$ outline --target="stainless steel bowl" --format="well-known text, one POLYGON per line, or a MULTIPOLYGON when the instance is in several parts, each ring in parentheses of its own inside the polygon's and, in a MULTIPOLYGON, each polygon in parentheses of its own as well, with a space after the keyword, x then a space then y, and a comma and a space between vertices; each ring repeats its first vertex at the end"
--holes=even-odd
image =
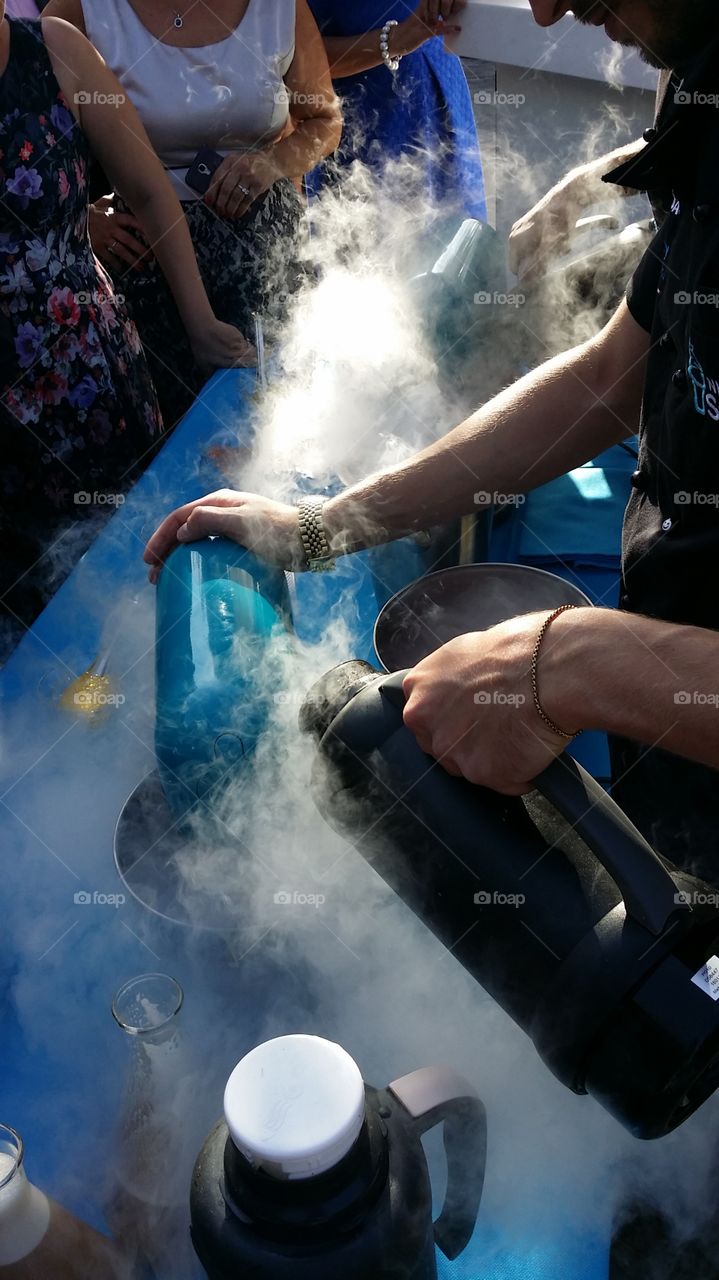
POLYGON ((593 603, 580 589, 554 574, 536 568, 508 563, 483 563, 455 567, 429 574, 413 582, 392 597, 379 613, 374 630, 375 649, 382 666, 389 672, 411 667, 455 637, 468 632, 487 629, 510 618, 538 610, 553 609, 565 603, 589 606, 593 603))

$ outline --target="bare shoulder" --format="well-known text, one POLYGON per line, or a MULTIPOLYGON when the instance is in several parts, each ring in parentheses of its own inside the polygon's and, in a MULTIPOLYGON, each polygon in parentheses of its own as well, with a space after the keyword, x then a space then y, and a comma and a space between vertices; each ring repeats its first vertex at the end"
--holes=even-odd
POLYGON ((43 12, 42 21, 43 37, 58 83, 66 98, 75 117, 79 121, 81 116, 79 90, 83 88, 92 88, 100 58, 86 37, 71 23, 59 17, 47 16, 43 12))
POLYGON ((81 0, 51 0, 43 9, 43 18, 53 17, 63 19, 86 35, 85 19, 81 0))

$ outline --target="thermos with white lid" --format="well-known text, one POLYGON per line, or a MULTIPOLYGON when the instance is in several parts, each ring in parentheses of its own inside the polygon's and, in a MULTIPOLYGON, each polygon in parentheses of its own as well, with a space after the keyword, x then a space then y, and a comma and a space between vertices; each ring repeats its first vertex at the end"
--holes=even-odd
POLYGON ((449 1258, 457 1257, 471 1238, 481 1197, 486 1153, 486 1111, 472 1087, 449 1067, 419 1069, 380 1090, 365 1084, 354 1060, 338 1045, 311 1035, 290 1035, 271 1040, 250 1051, 232 1072, 225 1093, 223 1117, 208 1138, 195 1166, 191 1196, 192 1242, 210 1280, 291 1280, 436 1280, 435 1244, 449 1258), (445 1202, 437 1221, 432 1220, 431 1183, 421 1141, 422 1134, 442 1123, 448 1170, 445 1202))

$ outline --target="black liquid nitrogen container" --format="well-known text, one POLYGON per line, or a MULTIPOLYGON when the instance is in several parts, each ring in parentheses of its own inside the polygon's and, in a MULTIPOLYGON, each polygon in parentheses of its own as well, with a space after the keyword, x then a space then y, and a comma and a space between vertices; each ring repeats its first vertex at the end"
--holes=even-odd
POLYGON ((198 1257, 212 1280, 437 1280, 435 1243, 449 1259, 461 1253, 473 1231, 482 1190, 486 1149, 485 1111, 471 1086, 448 1067, 418 1070, 380 1090, 365 1085, 354 1061, 340 1046, 313 1036, 291 1035, 269 1041, 250 1052, 234 1069, 225 1093, 225 1117, 211 1133, 195 1165, 191 1197, 192 1239, 198 1257), (430 1181, 420 1135, 443 1123, 448 1178, 444 1207, 435 1224, 432 1220, 430 1181))
POLYGON ((450 775, 423 753, 403 721, 403 671, 384 677, 363 662, 348 662, 332 670, 311 691, 301 713, 301 727, 319 741, 312 788, 317 805, 330 824, 346 836, 464 966, 531 1037, 546 1065, 575 1093, 590 1093, 632 1133, 644 1139, 664 1135, 685 1120, 719 1086, 719 892, 660 859, 600 786, 569 757, 560 757, 535 782, 536 790, 523 798, 505 797, 450 775))

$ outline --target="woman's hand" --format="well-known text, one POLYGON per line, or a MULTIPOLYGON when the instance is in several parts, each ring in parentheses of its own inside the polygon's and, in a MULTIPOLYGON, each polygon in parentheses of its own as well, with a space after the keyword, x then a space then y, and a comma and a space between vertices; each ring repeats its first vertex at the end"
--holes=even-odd
POLYGON ((152 259, 152 254, 145 242, 133 232, 142 233, 140 223, 132 214, 116 212, 112 206, 112 197, 104 197, 89 208, 89 228, 93 251, 109 272, 116 273, 120 264, 125 263, 133 271, 140 271, 145 263, 152 259))
MULTIPOLYGON (((553 733, 540 718, 533 703, 530 672, 533 648, 547 612, 515 618, 485 631, 467 634, 454 639, 420 662, 406 677, 403 685, 407 700, 403 718, 424 751, 437 760, 451 774, 509 795, 523 794, 532 788, 532 780, 567 747, 567 740, 553 733)), ((557 665, 551 652, 561 640, 563 626, 573 625, 564 614, 553 623, 542 644, 539 665, 540 692, 547 715, 560 714, 556 704, 557 665)))
POLYGON ((145 562, 150 565, 149 581, 156 582, 163 562, 178 543, 190 542, 215 534, 220 534, 254 551, 265 560, 289 569, 307 568, 299 530, 297 508, 256 495, 223 489, 180 507, 166 517, 149 540, 144 555, 145 562))
POLYGON ((420 0, 415 12, 397 26, 389 30, 389 56, 402 56, 414 51, 428 40, 438 35, 455 35, 462 30, 455 20, 466 5, 467 0, 420 0))
POLYGON ((239 219, 248 211, 257 198, 270 188, 283 174, 273 159, 273 147, 269 149, 244 153, 234 153, 227 156, 214 174, 205 197, 205 203, 224 218, 239 219))
POLYGON ((225 368, 234 367, 253 367, 256 363, 256 351, 254 347, 235 326, 219 321, 215 318, 210 324, 195 332, 189 334, 192 349, 196 359, 202 365, 225 368))

